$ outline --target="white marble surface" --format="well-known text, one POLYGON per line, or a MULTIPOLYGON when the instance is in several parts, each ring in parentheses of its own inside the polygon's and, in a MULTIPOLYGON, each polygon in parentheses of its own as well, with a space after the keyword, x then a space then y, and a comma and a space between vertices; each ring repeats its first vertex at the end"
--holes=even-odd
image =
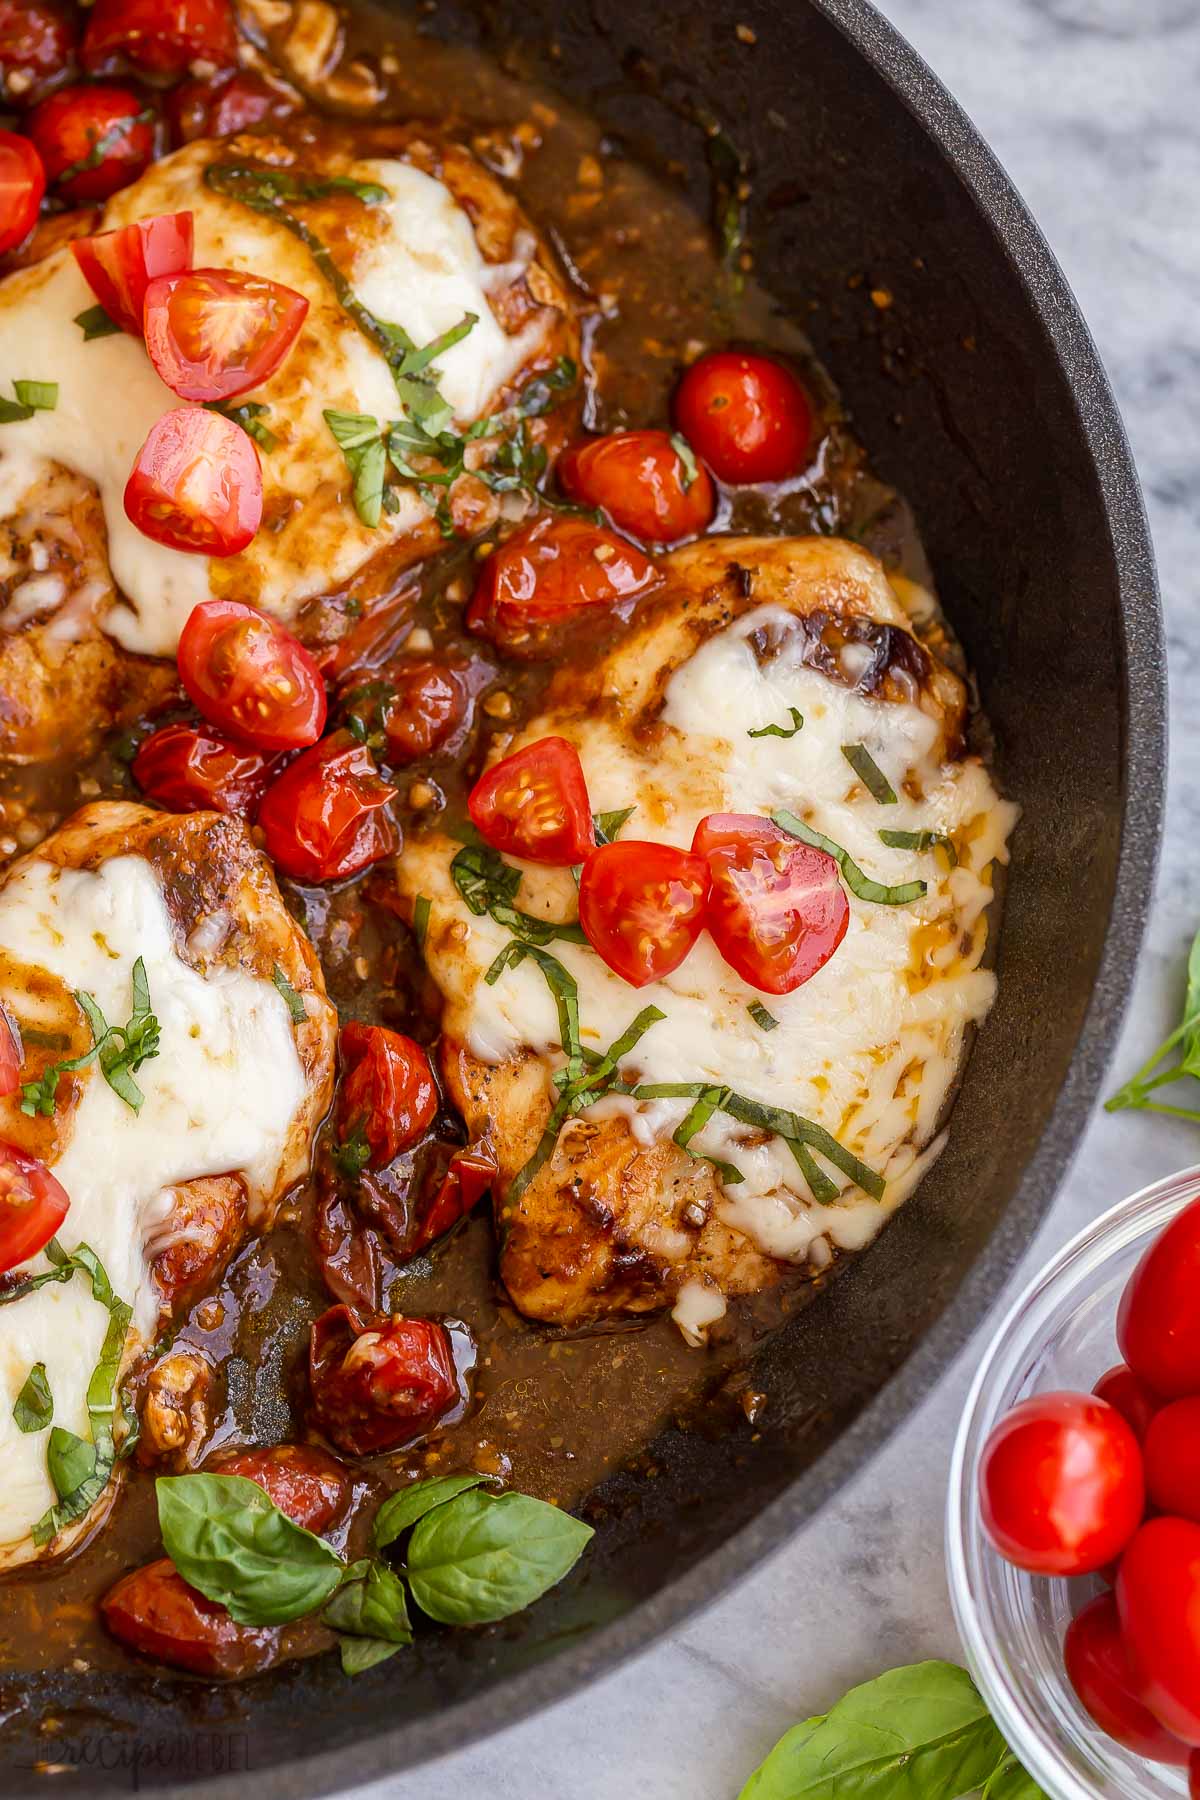
MULTIPOLYGON (((1173 686, 1171 784, 1166 847, 1148 948, 1114 1067, 1129 1069, 1173 1024, 1182 957, 1200 912, 1200 715, 1191 684, 1200 673, 1197 561, 1200 554, 1200 135, 1194 103, 1200 58, 1200 6, 1190 0, 883 0, 883 9, 957 95, 1009 170, 1065 268, 1116 387, 1146 492, 1165 600, 1173 686)), ((733 1594, 633 1665, 569 1702, 472 1750, 362 1791, 376 1800, 434 1800, 484 1792, 497 1800, 610 1800, 633 1794, 652 1800, 732 1800, 749 1771, 788 1725, 828 1705, 848 1685, 895 1663, 958 1652, 946 1592, 940 1535, 946 1468, 972 1360, 968 1352, 891 1444, 815 1523, 733 1594)), ((1165 1120, 1101 1115, 1093 1120, 1070 1178, 1028 1259, 1027 1269, 1099 1211, 1132 1189, 1200 1158, 1200 1131, 1165 1120)))

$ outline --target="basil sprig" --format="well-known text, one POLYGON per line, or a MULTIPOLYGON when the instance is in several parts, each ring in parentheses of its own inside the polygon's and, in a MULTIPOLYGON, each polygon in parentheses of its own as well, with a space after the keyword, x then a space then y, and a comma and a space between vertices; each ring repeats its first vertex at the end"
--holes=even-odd
POLYGON ((58 383, 23 379, 13 381, 15 399, 11 401, 0 396, 0 424, 20 422, 32 418, 37 411, 52 411, 56 409, 58 396, 58 383))
POLYGON ((1181 1022, 1125 1084, 1105 1102, 1105 1110, 1111 1112, 1127 1109, 1135 1109, 1200 1123, 1200 1110, 1151 1098, 1158 1090, 1188 1077, 1200 1079, 1200 934, 1198 930, 1189 952, 1185 998, 1181 1022), (1175 1060, 1168 1063, 1167 1059, 1175 1049, 1179 1053, 1175 1060))
POLYGON ((966 1671, 945 1661, 929 1661, 893 1670, 852 1689, 828 1711, 789 1729, 742 1788, 740 1800, 867 1800, 880 1795, 911 1800, 955 1800, 979 1790, 983 1800, 1046 1800, 1046 1796, 1015 1759, 966 1671))
POLYGON ((152 1009, 144 960, 140 957, 134 963, 131 978, 131 1014, 125 1026, 109 1025, 93 996, 85 991, 73 991, 73 997, 87 1018, 94 1039, 90 1050, 79 1057, 51 1064, 36 1081, 22 1083, 21 1111, 28 1115, 54 1116, 59 1080, 63 1074, 81 1069, 97 1060, 107 1085, 136 1113, 141 1111, 145 1096, 133 1078, 145 1062, 157 1056, 160 1050, 160 1025, 152 1009))
POLYGON ((32 1366, 13 1406, 13 1419, 21 1433, 29 1434, 41 1432, 49 1425, 53 1417, 54 1403, 44 1362, 39 1361, 32 1366))
POLYGON ((565 1577, 594 1535, 589 1526, 549 1504, 519 1493, 481 1493, 482 1476, 436 1477, 410 1485, 384 1503, 375 1517, 371 1555, 348 1564, 332 1546, 287 1518, 258 1485, 242 1477, 201 1473, 159 1478, 155 1485, 164 1548, 187 1583, 249 1627, 280 1625, 316 1613, 339 1634, 344 1670, 352 1674, 377 1664, 412 1641, 409 1598, 432 1619, 451 1624, 488 1624, 524 1609, 565 1577), (384 1555, 405 1532, 411 1532, 403 1568, 384 1555))
POLYGON ((830 855, 838 864, 847 886, 858 898, 878 904, 891 905, 907 904, 925 895, 928 884, 922 880, 896 886, 881 885, 865 874, 844 848, 811 828, 789 811, 777 810, 771 814, 774 823, 790 835, 830 855))
POLYGON ((897 796, 888 779, 862 743, 842 745, 842 753, 856 775, 877 802, 882 805, 893 805, 898 803, 897 796))
MULTIPOLYGON (((585 944, 587 940, 578 922, 555 922, 539 919, 520 910, 513 904, 522 882, 522 872, 506 862, 498 852, 484 844, 467 844, 457 852, 450 865, 450 874, 460 895, 470 911, 477 916, 490 915, 497 924, 513 933, 514 937, 525 943, 544 946, 555 940, 585 944)), ((489 985, 496 978, 489 973, 489 985)))

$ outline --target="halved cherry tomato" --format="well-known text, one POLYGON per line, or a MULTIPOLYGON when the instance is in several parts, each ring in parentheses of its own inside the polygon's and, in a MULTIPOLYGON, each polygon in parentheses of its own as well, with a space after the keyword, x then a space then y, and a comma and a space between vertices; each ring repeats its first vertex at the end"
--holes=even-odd
POLYGON ((720 480, 733 484, 777 483, 801 472, 809 458, 813 429, 812 409, 805 388, 786 366, 770 357, 726 349, 702 356, 685 372, 675 395, 673 414, 679 429, 720 480))
POLYGON ((395 1315, 364 1322, 348 1305, 330 1308, 311 1327, 309 1370, 314 1414, 321 1428, 336 1445, 354 1455, 370 1455, 397 1449, 424 1434, 460 1398, 448 1331, 436 1320, 395 1315))
POLYGON ((1190 1396, 1165 1404, 1154 1414, 1145 1433, 1143 1448, 1147 1496, 1152 1505, 1161 1512, 1200 1522, 1200 1396, 1190 1396))
POLYGON ((1117 1603, 1111 1593, 1095 1597, 1072 1621, 1064 1637, 1063 1652, 1067 1674, 1084 1709, 1107 1735, 1136 1754, 1155 1761, 1177 1765, 1187 1762, 1189 1748, 1162 1726, 1139 1697, 1137 1682, 1121 1637, 1117 1603))
POLYGON ((24 242, 36 223, 46 184, 46 177, 39 154, 28 138, 0 129, 0 255, 24 242))
POLYGON ((206 1472, 238 1476, 254 1481, 293 1522, 314 1533, 322 1533, 341 1510, 349 1496, 351 1478, 348 1469, 326 1451, 311 1445, 285 1444, 267 1448, 253 1447, 223 1451, 205 1463, 206 1472))
POLYGON ((214 79, 188 81, 171 90, 166 103, 176 142, 186 143, 200 137, 222 137, 239 133, 267 120, 280 121, 295 112, 300 103, 291 91, 252 70, 243 70, 214 79))
POLYGON ((710 875, 704 858, 661 843, 624 840, 597 848, 585 861, 579 885, 579 918, 588 940, 607 965, 632 985, 640 987, 671 972, 684 961, 702 931, 710 875))
POLYGON ((698 465, 691 474, 671 434, 661 430, 630 430, 571 445, 556 464, 557 479, 567 496, 585 505, 603 509, 618 528, 646 542, 668 544, 702 533, 712 520, 717 500, 709 473, 698 465))
POLYGON ((165 726, 143 741, 131 765, 134 779, 151 800, 170 812, 183 813, 210 810, 252 819, 276 769, 278 759, 193 725, 178 723, 165 726))
POLYGON ((1200 1524, 1172 1517, 1155 1517, 1141 1526, 1123 1554, 1116 1590, 1124 1644, 1144 1702, 1167 1729, 1190 1745, 1200 1745, 1200 1636, 1196 1622, 1200 1615, 1200 1524))
POLYGON ((1162 1403, 1125 1364, 1119 1364, 1105 1372, 1093 1387, 1093 1393, 1114 1407, 1126 1419, 1140 1443, 1143 1443, 1151 1420, 1162 1403))
POLYGON ((120 86, 96 85, 63 88, 36 105, 27 116, 26 128, 42 160, 47 180, 61 198, 77 205, 104 200, 136 179, 153 160, 155 144, 152 111, 135 92, 120 86))
POLYGON ((481 1198, 493 1188, 498 1172, 495 1158, 485 1147, 457 1150, 451 1158, 445 1175, 428 1211, 420 1224, 411 1247, 414 1254, 427 1247, 473 1210, 481 1198))
POLYGON ((595 845, 595 835, 584 774, 575 747, 562 738, 550 735, 503 758, 482 775, 468 797, 468 814, 482 837, 493 849, 536 863, 565 866, 581 862, 595 845))
POLYGON ((613 532, 583 520, 543 515, 514 534, 484 562, 466 618, 468 628, 487 636, 514 655, 538 655, 544 646, 546 629, 585 611, 624 606, 645 595, 661 581, 661 573, 649 558, 613 532))
POLYGON ((691 849, 707 861, 712 881, 706 924, 724 960, 751 985, 769 994, 789 994, 817 973, 836 951, 847 931, 850 908, 832 857, 787 835, 767 819, 749 815, 713 814, 699 821, 691 849))
POLYGON ((82 60, 88 72, 106 74, 131 64, 160 76, 182 76, 195 62, 227 69, 237 62, 237 35, 230 0, 95 0, 86 25, 82 49, 82 60))
POLYGON ((193 251, 193 216, 190 210, 137 221, 119 229, 73 240, 71 249, 82 272, 107 314, 130 335, 142 336, 143 305, 148 284, 159 277, 188 269, 193 251))
POLYGON ((207 403, 231 399, 265 382, 287 355, 307 314, 310 302, 301 294, 267 278, 240 271, 203 268, 162 276, 150 283, 145 294, 143 318, 146 347, 158 375, 180 398, 207 403))
POLYGON ((406 763, 429 755, 450 739, 466 716, 471 698, 460 671, 444 664, 417 660, 394 663, 387 669, 387 679, 394 692, 384 702, 380 713, 387 742, 387 760, 393 763, 406 763))
POLYGON ((0 1273, 8 1271, 40 1252, 59 1229, 69 1210, 69 1196, 45 1164, 10 1143, 0 1141, 0 1273))
POLYGON ((197 408, 177 408, 163 415, 153 426, 136 460, 124 493, 124 508, 132 523, 147 537, 178 550, 217 557, 236 555, 253 540, 261 523, 263 496, 261 465, 253 441, 239 425, 220 414, 197 408))
POLYGON ((301 881, 324 882, 347 877, 399 849, 399 830, 384 809, 397 791, 381 777, 369 750, 345 731, 337 731, 293 762, 268 791, 260 809, 258 823, 264 833, 268 853, 283 873, 301 881))
POLYGON ((310 654, 285 626, 246 603, 232 600, 208 600, 195 605, 180 635, 177 656, 181 681, 190 698, 207 720, 261 751, 280 751, 305 748, 319 740, 327 716, 327 701, 323 681, 310 654))
POLYGON ((1195 1302, 1200 1289, 1200 1198, 1191 1202, 1144 1252, 1125 1289, 1118 1314, 1117 1341, 1126 1362, 1154 1393, 1166 1400, 1200 1392, 1200 1309, 1195 1302))
POLYGON ((49 0, 0 0, 0 94, 6 107, 34 105, 69 70, 75 47, 75 28, 65 9, 49 0))
POLYGON ((1121 1552, 1139 1527, 1144 1503, 1142 1460, 1137 1440, 1123 1416, 1096 1396, 1052 1391, 1033 1396, 1014 1407, 993 1430, 984 1449, 979 1476, 981 1517, 987 1534, 1001 1555, 1023 1569, 1042 1574, 1074 1575, 1097 1571, 1121 1552))
POLYGON ((23 1058, 23 1050, 18 1030, 5 1008, 0 1004, 0 1097, 6 1097, 16 1092, 20 1084, 20 1074, 23 1058))
POLYGON ((101 1615, 109 1632, 127 1647, 163 1663, 207 1677, 244 1678, 267 1668, 279 1652, 281 1629, 238 1625, 224 1607, 207 1599, 183 1581, 171 1560, 165 1557, 121 1577, 100 1602, 101 1615))
POLYGON ((380 1026, 366 1026, 354 1020, 341 1029, 340 1040, 343 1072, 339 1096, 339 1139, 343 1143, 361 1131, 370 1149, 369 1167, 385 1167, 402 1151, 413 1147, 432 1125, 438 1111, 438 1095, 427 1053, 410 1038, 380 1026))

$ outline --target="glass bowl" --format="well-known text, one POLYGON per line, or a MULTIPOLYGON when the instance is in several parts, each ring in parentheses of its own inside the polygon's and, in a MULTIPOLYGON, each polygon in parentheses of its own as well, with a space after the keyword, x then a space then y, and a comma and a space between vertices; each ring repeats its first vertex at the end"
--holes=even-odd
POLYGON ((1062 1639, 1072 1615, 1104 1585, 1095 1576, 1071 1581, 1027 1574, 1004 1561, 984 1536, 976 1497, 980 1456, 993 1426, 1014 1404, 1036 1392, 1057 1389, 1090 1390, 1104 1371, 1121 1360, 1114 1336, 1117 1309, 1125 1283, 1146 1246, 1200 1190, 1199 1165, 1167 1178, 1119 1203, 1065 1246, 1017 1299, 985 1353, 969 1393, 952 1460, 947 1515, 947 1558, 952 1605, 970 1669, 999 1728, 1024 1767, 1054 1800, 1171 1800, 1186 1792, 1186 1770, 1145 1761, 1108 1739, 1084 1712, 1068 1682, 1062 1660, 1062 1639))

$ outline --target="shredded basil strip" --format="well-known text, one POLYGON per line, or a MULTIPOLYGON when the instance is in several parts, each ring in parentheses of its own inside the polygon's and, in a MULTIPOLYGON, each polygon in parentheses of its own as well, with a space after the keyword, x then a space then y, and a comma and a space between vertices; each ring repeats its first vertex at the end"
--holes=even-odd
POLYGON ((80 328, 85 342, 120 333, 122 328, 111 318, 102 305, 98 303, 75 316, 74 321, 80 328))
POLYGON ((726 1186, 740 1184, 744 1179, 742 1172, 734 1165, 693 1149, 690 1140, 708 1124, 715 1111, 724 1110, 725 1103, 731 1096, 731 1089, 720 1087, 711 1087, 700 1090, 693 1106, 673 1135, 673 1141, 690 1156, 708 1163, 715 1168, 726 1186))
POLYGON ((778 724, 769 724, 761 728, 748 730, 746 735, 753 739, 776 737, 783 739, 792 739, 804 726, 803 716, 797 708, 789 707, 791 723, 788 727, 778 724))
POLYGON ((427 936, 431 910, 431 901, 429 896, 422 894, 417 896, 414 903, 413 924, 412 928, 418 950, 423 952, 427 936))
POLYGON ((907 831, 903 830, 881 830, 877 833, 880 839, 887 846, 921 852, 940 847, 945 850, 952 869, 958 866, 958 859, 956 847, 951 837, 935 830, 924 829, 907 831))
POLYGON ((154 123, 157 116, 153 108, 145 108, 137 113, 117 120, 103 133, 96 137, 89 151, 85 156, 61 170, 55 178, 56 183, 61 186, 81 174, 99 167, 110 152, 117 147, 138 126, 154 123))
POLYGON ((514 940, 501 951, 484 975, 486 985, 494 985, 505 970, 516 967, 527 958, 533 959, 541 969, 557 1006, 561 1046, 568 1058, 569 1078, 573 1081, 582 1076, 584 1055, 580 1034, 578 986, 575 979, 559 960, 535 944, 514 940))
POLYGON ((632 805, 623 809, 593 814, 593 824, 597 846, 609 844, 615 840, 623 826, 636 810, 636 806, 632 805))
POLYGON ((20 422, 30 419, 39 411, 52 411, 56 409, 58 396, 58 383, 19 378, 13 382, 15 400, 11 401, 0 397, 0 424, 20 422))
POLYGON ((275 449, 277 442, 276 436, 262 420, 269 411, 269 407, 264 403, 246 402, 236 405, 228 405, 217 402, 205 402, 205 409, 215 412, 237 424, 267 453, 275 449))
POLYGON ((695 454, 688 440, 679 432, 671 434, 670 442, 682 466, 683 472, 683 487, 685 492, 689 490, 699 477, 699 468, 695 454))
POLYGON ((842 745, 842 753, 860 780, 879 805, 897 805, 897 796, 888 779, 862 743, 842 745))
POLYGON ((109 1026, 93 996, 83 991, 73 991, 73 996, 87 1018, 94 1039, 91 1048, 81 1056, 51 1064, 36 1081, 22 1083, 21 1111, 29 1116, 54 1116, 59 1080, 64 1073, 77 1071, 97 1060, 106 1082, 132 1110, 139 1113, 145 1097, 133 1077, 145 1062, 159 1055, 160 1041, 158 1021, 151 1008, 144 960, 139 956, 133 967, 131 978, 132 1010, 125 1026, 109 1026))
POLYGON ((456 854, 450 865, 450 874, 464 902, 475 916, 490 915, 494 921, 523 942, 544 946, 556 940, 585 944, 587 940, 578 922, 557 922, 539 919, 520 910, 513 904, 522 880, 521 871, 506 863, 497 851, 481 843, 466 844, 456 854))
POLYGON ((779 1020, 769 1013, 763 1004, 757 1000, 748 1004, 748 1012, 751 1018, 765 1031, 775 1030, 779 1024, 779 1020))
POLYGON ((830 855, 838 864, 846 884, 857 897, 869 902, 888 905, 907 904, 926 895, 928 884, 921 880, 897 886, 885 886, 868 877, 842 847, 806 825, 790 811, 776 810, 771 816, 774 823, 790 835, 830 855))
POLYGON ((13 1405, 13 1418, 19 1430, 25 1434, 41 1432, 49 1425, 53 1416, 54 1404, 44 1361, 33 1365, 13 1405))
POLYGON ((293 1024, 304 1024, 307 1019, 307 1013, 303 999, 290 982, 281 967, 276 963, 273 967, 272 982, 286 1003, 293 1024))

